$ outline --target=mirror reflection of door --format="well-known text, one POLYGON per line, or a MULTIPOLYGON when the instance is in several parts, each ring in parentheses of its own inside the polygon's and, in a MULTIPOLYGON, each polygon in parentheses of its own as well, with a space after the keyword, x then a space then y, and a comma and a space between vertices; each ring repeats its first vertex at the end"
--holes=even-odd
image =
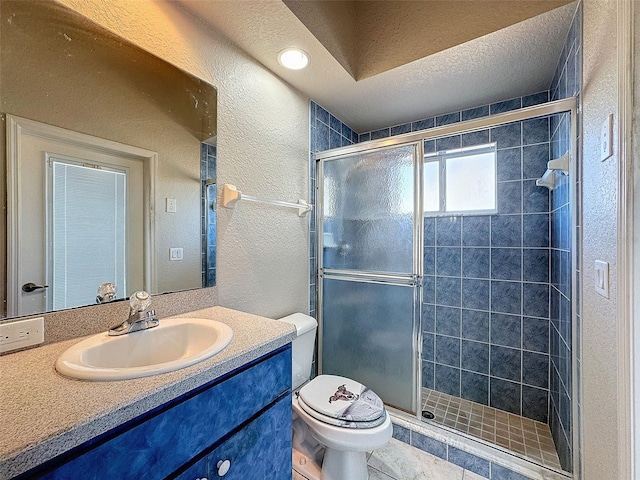
MULTIPOLYGON (((48 173, 46 214, 47 236, 47 282, 50 288, 45 291, 47 310, 58 310, 89 304, 96 293, 97 285, 108 282, 115 283, 121 294, 127 291, 127 233, 142 225, 142 206, 126 208, 131 195, 126 192, 130 183, 134 189, 142 190, 142 165, 138 162, 128 162, 124 159, 113 158, 113 164, 96 164, 84 159, 72 159, 47 154, 45 164, 48 173), (133 163, 132 168, 121 164, 133 163)), ((142 255, 131 259, 132 273, 143 272, 142 255)), ((143 241, 140 235, 138 242, 143 241)))
POLYGON ((90 304, 95 301, 98 286, 106 281, 115 283, 118 290, 117 298, 125 298, 131 291, 145 289, 145 162, 127 152, 104 147, 105 140, 83 135, 83 142, 75 142, 62 138, 60 128, 39 124, 33 132, 23 128, 17 141, 19 161, 13 162, 11 197, 18 207, 18 214, 8 227, 13 230, 14 245, 10 252, 8 282, 8 316, 17 316, 90 304), (22 287, 29 283, 46 288, 27 288, 22 287))

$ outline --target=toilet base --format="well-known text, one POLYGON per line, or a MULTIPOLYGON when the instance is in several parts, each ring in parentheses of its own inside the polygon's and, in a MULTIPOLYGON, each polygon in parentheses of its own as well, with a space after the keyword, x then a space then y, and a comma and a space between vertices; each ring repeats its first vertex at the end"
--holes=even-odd
MULTIPOLYGON (((292 451, 292 464, 294 472, 296 472, 302 476, 297 478, 303 478, 309 480, 321 480, 321 467, 314 459, 314 458, 294 448, 292 451)), ((294 474, 294 480, 296 477, 294 474)))
POLYGON ((353 480, 368 480, 368 473, 366 457, 366 452, 345 451, 328 448, 326 448, 322 467, 321 480, 342 480, 346 479, 353 480))
POLYGON ((366 452, 359 452, 335 450, 326 448, 321 467, 310 457, 299 451, 294 448, 292 452, 293 456, 293 470, 302 476, 294 478, 302 478, 310 480, 368 480, 368 470, 366 460, 366 452))

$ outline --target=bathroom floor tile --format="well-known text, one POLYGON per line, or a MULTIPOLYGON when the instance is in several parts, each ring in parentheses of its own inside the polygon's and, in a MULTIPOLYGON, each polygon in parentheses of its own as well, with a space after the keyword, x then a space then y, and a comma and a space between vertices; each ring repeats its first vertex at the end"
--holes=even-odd
POLYGON ((422 395, 423 410, 427 410, 435 414, 435 419, 426 421, 433 422, 453 428, 457 430, 496 444, 551 468, 561 469, 560 464, 551 433, 548 425, 523 417, 480 404, 429 389, 423 388, 422 395))
POLYGON ((486 478, 479 475, 473 472, 466 470, 465 469, 463 477, 463 480, 486 480, 486 478))
MULTIPOLYGON (((368 454, 368 466, 369 480, 481 480, 483 477, 462 468, 395 439, 391 439, 385 447, 368 454)), ((293 470, 292 480, 310 480, 294 471, 293 470)))
POLYGON ((369 479, 370 480, 397 480, 392 477, 371 467, 368 467, 369 479))
POLYGON ((460 467, 392 438, 386 446, 373 452, 368 463, 371 468, 389 476, 396 480, 462 480, 464 470, 460 467))

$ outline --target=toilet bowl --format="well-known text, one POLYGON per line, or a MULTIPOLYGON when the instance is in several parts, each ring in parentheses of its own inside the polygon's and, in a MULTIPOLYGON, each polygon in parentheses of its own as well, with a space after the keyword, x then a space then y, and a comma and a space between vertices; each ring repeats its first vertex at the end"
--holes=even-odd
MULTIPOLYGON (((324 457, 321 470, 320 480, 366 480, 368 476, 366 457, 367 452, 380 448, 387 444, 392 435, 392 424, 389 416, 382 405, 378 418, 374 420, 361 420, 357 421, 345 420, 318 411, 304 401, 301 390, 300 396, 294 396, 292 402, 293 410, 308 427, 311 434, 318 443, 325 447, 324 457)), ((304 387, 313 386, 313 382, 331 379, 337 386, 356 383, 343 377, 327 375, 317 377, 304 387)), ((347 400, 350 407, 358 400, 347 400)), ((327 395, 327 401, 331 395, 327 395)))
POLYGON ((387 444, 392 435, 392 424, 382 401, 372 390, 349 378, 332 375, 320 375, 309 381, 317 323, 312 317, 298 313, 279 319, 296 325, 298 337, 292 341, 292 380, 294 392, 292 399, 292 406, 294 418, 294 437, 293 466, 295 471, 312 480, 368 480, 366 457, 367 452, 380 448, 387 444), (315 442, 310 441, 308 433, 315 442))

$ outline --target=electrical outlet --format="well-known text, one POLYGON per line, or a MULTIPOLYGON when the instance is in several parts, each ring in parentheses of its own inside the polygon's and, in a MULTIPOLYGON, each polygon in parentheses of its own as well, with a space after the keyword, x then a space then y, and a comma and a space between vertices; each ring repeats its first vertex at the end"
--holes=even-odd
POLYGON ((39 344, 44 342, 44 317, 35 318, 0 324, 0 353, 39 344))

